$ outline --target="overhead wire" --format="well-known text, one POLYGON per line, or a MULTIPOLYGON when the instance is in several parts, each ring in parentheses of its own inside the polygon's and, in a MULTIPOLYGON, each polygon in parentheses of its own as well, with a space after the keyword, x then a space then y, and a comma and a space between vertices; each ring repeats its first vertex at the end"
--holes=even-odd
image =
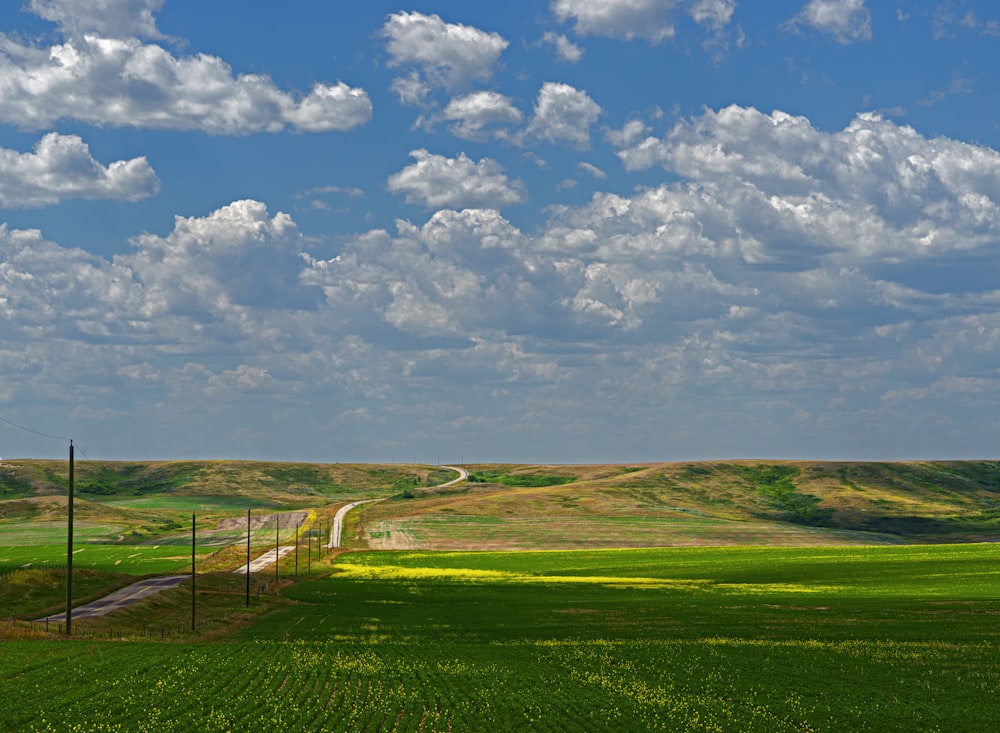
POLYGON ((0 421, 23 431, 47 438, 63 441, 72 442, 71 438, 49 434, 21 425, 1 416, 0 417, 0 421))

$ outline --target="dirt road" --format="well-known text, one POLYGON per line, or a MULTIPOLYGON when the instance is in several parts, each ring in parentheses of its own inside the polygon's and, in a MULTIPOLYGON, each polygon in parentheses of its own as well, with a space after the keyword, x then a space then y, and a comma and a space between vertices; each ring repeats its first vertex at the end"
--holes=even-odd
MULTIPOLYGON (((352 502, 342 507, 336 512, 331 529, 331 533, 329 542, 327 546, 330 549, 341 547, 343 521, 347 513, 357 506, 367 503, 382 501, 384 499, 372 499, 352 502)), ((447 487, 467 479, 469 474, 465 469, 455 466, 441 466, 439 467, 455 471, 459 474, 457 478, 434 487, 433 488, 447 487)))
MULTIPOLYGON (((175 587, 184 581, 190 579, 190 575, 177 575, 145 579, 118 590, 103 598, 88 604, 73 609, 72 616, 74 621, 84 620, 102 616, 129 605, 163 590, 175 587)), ((65 612, 39 620, 53 623, 65 622, 65 612)))

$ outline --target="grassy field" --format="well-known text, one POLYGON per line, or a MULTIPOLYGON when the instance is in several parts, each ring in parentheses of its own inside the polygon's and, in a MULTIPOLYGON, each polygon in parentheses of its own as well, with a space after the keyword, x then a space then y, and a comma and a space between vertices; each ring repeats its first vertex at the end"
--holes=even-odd
MULTIPOLYGON (((80 542, 141 544, 180 534, 194 512, 204 528, 250 509, 259 514, 338 506, 354 499, 382 498, 391 500, 364 507, 352 518, 348 536, 374 549, 523 549, 738 544, 876 544, 991 541, 1000 537, 1000 464, 988 461, 865 463, 743 461, 609 466, 519 466, 495 464, 470 466, 470 482, 443 488, 428 488, 455 476, 448 470, 409 465, 287 464, 223 461, 138 463, 82 462, 77 468, 76 517, 80 542)), ((66 462, 8 460, 0 465, 0 537, 0 544, 56 544, 66 513, 66 462)))
POLYGON ((892 544, 904 542, 959 542, 990 541, 1000 538, 1000 464, 982 461, 875 463, 783 462, 741 461, 618 466, 519 466, 491 465, 470 467, 476 481, 442 489, 420 489, 365 508, 359 536, 372 549, 520 549, 755 544, 892 544))
POLYGON ((78 485, 75 598, 88 601, 140 575, 189 569, 190 514, 198 515, 198 627, 190 630, 190 586, 185 584, 78 629, 82 639, 60 640, 21 620, 58 610, 65 599, 61 576, 43 567, 65 561, 65 463, 10 460, 0 466, 0 584, 0 722, 10 731, 227 730, 838 731, 993 731, 1000 716, 1000 625, 1000 515, 1000 468, 995 462, 853 463, 743 461, 619 466, 470 466, 470 483, 433 489, 455 474, 429 467, 200 462, 89 464, 78 485), (310 541, 308 570, 303 546, 297 578, 292 557, 283 558, 277 582, 269 571, 255 576, 249 607, 245 605, 245 579, 230 572, 245 560, 246 509, 250 508, 254 555, 273 545, 275 520, 286 544, 302 519, 310 541), (319 557, 318 542, 338 505, 364 497, 387 499, 352 511, 343 534, 348 546, 363 550, 319 557))
MULTIPOLYGON (((904 547, 702 548, 520 553, 348 553, 335 558, 332 576, 289 583, 277 599, 240 623, 225 643, 197 643, 5 641, 0 716, 12 731, 199 730, 266 730, 799 731, 993 731, 1000 706, 993 697, 1000 681, 1000 549, 991 544, 904 547), (79 679, 105 680, 81 690, 79 679)), ((183 600, 184 587, 170 593, 183 600)))

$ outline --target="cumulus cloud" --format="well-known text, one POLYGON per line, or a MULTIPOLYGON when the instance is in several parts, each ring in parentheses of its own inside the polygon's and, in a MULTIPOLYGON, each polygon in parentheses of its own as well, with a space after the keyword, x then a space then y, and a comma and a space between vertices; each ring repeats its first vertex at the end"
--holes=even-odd
POLYGON ((399 331, 421 337, 465 336, 515 325, 546 311, 535 290, 524 281, 531 269, 517 255, 525 237, 494 209, 439 210, 422 227, 400 220, 395 237, 384 231, 371 232, 353 239, 340 256, 332 260, 314 262, 305 280, 323 286, 330 310, 351 319, 354 324, 368 323, 366 330, 375 331, 378 324, 386 324, 399 331))
POLYGON ((580 47, 572 42, 564 35, 549 31, 544 34, 542 38, 542 42, 553 46, 559 59, 565 62, 574 64, 580 62, 584 55, 584 50, 580 47))
POLYGON ((696 22, 716 32, 720 31, 729 23, 736 5, 734 0, 552 0, 552 11, 560 22, 573 21, 575 33, 582 35, 596 35, 627 40, 642 38, 654 44, 674 38, 676 32, 674 16, 679 11, 689 16, 696 22))
POLYGON ((124 38, 135 37, 160 38, 161 34, 156 27, 154 13, 161 9, 164 0, 27 0, 26 9, 42 18, 54 22, 67 37, 79 37, 89 32, 107 38, 124 38))
POLYGON ((504 139, 510 136, 510 127, 520 124, 523 120, 523 113, 514 106, 510 98, 493 91, 480 91, 453 98, 441 113, 440 119, 451 122, 450 131, 458 137, 470 140, 483 140, 493 138, 504 139))
POLYGON ((590 148, 590 129, 600 117, 602 109, 587 93, 564 83, 545 82, 542 86, 535 101, 533 115, 526 130, 527 138, 541 140, 556 144, 565 144, 584 150, 590 148))
POLYGON ((389 16, 380 33, 386 40, 390 67, 404 67, 410 74, 397 80, 393 87, 404 103, 420 103, 432 88, 443 88, 450 91, 465 89, 475 81, 488 80, 492 75, 502 53, 509 44, 502 36, 463 24, 447 23, 437 15, 427 15, 417 12, 401 12, 389 16))
POLYGON ((206 392, 213 393, 232 391, 245 392, 256 390, 270 379, 267 369, 241 364, 236 369, 224 370, 221 374, 215 375, 209 378, 206 392))
MULTIPOLYGON (((8 36, 0 36, 0 121, 30 129, 48 128, 61 119, 75 119, 89 124, 160 129, 200 130, 213 134, 242 134, 291 128, 309 131, 347 130, 368 122, 373 108, 366 92, 339 82, 335 84, 317 83, 307 96, 283 91, 264 75, 234 73, 228 64, 220 58, 204 54, 176 57, 160 46, 116 33, 109 37, 95 33, 77 34, 67 26, 65 43, 49 47, 26 44, 8 36)), ((39 5, 49 16, 61 18, 62 24, 104 17, 93 8, 104 8, 97 0, 89 0, 92 13, 72 15, 66 2, 50 2, 39 5)), ((117 0, 112 4, 129 10, 141 5, 151 7, 156 4, 117 0)), ((138 30, 133 23, 109 21, 122 26, 121 32, 138 30)))
POLYGON ((245 200, 234 202, 203 217, 176 217, 173 229, 166 237, 148 233, 133 238, 134 254, 115 257, 115 264, 128 267, 144 287, 143 316, 152 318, 162 314, 181 314, 200 317, 200 313, 220 318, 251 307, 296 309, 314 306, 320 294, 300 284, 299 278, 307 262, 300 233, 291 217, 280 212, 270 217, 265 204, 256 201, 245 200))
POLYGON ((417 162, 390 177, 387 185, 391 192, 405 194, 407 203, 415 203, 434 209, 446 207, 451 208, 473 207, 480 208, 501 208, 506 205, 522 202, 524 195, 524 186, 520 180, 511 180, 504 174, 501 166, 493 159, 485 158, 476 163, 463 153, 456 158, 435 155, 421 149, 409 153, 417 162))
POLYGON ((807 26, 831 35, 842 45, 857 41, 870 40, 872 36, 870 12, 866 5, 866 0, 810 0, 797 16, 789 22, 790 27, 807 26))
POLYGON ((871 114, 860 114, 842 131, 829 133, 816 129, 808 119, 777 112, 768 115, 751 108, 732 106, 677 125, 663 138, 648 137, 618 152, 626 167, 633 170, 660 165, 689 179, 699 190, 700 200, 727 199, 731 216, 745 216, 753 226, 740 225, 743 232, 760 231, 759 237, 744 236, 741 244, 747 257, 790 256, 795 252, 849 252, 878 257, 924 256, 990 245, 1000 230, 1000 152, 943 138, 927 139, 912 129, 871 114))
POLYGON ((65 248, 45 239, 40 231, 11 229, 7 224, 0 224, 0 318, 0 328, 11 342, 85 337, 118 327, 119 319, 129 320, 127 316, 141 306, 141 290, 127 267, 114 264, 76 248, 65 248))
POLYGON ((145 157, 113 162, 104 167, 91 156, 88 146, 79 137, 49 133, 37 143, 32 153, 21 153, 0 147, 0 208, 29 208, 43 206, 74 198, 91 199, 116 199, 134 201, 149 197, 159 190, 159 180, 145 157))
MULTIPOLYGON (((684 179, 621 194, 599 193, 583 206, 552 207, 534 231, 523 233, 494 208, 442 209, 421 222, 398 221, 395 232, 375 230, 341 240, 336 257, 311 258, 293 220, 254 201, 238 201, 202 216, 178 217, 167 234, 144 234, 133 239, 134 251, 108 260, 48 242, 36 231, 0 227, 0 360, 13 395, 72 380, 89 416, 125 406, 116 393, 127 389, 130 415, 168 401, 179 422, 252 392, 264 390, 279 403, 319 403, 327 413, 331 399, 372 435, 379 433, 375 403, 390 404, 413 387, 474 400, 510 430, 504 407, 531 399, 550 399, 560 415, 588 420, 595 406, 640 416, 647 405, 681 401, 697 422, 707 401, 725 412, 744 431, 761 415, 805 418, 833 410, 849 425, 854 410, 873 404, 894 410, 901 400, 973 399, 986 390, 1000 336, 999 295, 993 285, 943 293, 922 289, 948 252, 943 248, 912 283, 906 276, 933 254, 898 245, 902 223, 863 179, 851 190, 837 175, 864 178, 864 165, 910 165, 909 175, 941 181, 910 186, 909 211, 935 210, 977 196, 985 228, 998 197, 994 151, 921 136, 873 117, 858 121, 851 146, 801 120, 735 107, 681 123, 659 142, 666 147, 648 160, 681 171, 684 179), (782 206, 804 192, 843 210, 841 220, 880 218, 895 261, 883 262, 851 244, 809 240, 812 230, 831 227, 829 211, 817 206, 803 224, 782 206), (942 157, 922 166, 931 142, 942 157), (818 404, 799 403, 803 393, 818 404)), ((992 251, 985 236, 977 245, 988 263, 992 251)), ((695 426, 718 431, 717 416, 695 426)))

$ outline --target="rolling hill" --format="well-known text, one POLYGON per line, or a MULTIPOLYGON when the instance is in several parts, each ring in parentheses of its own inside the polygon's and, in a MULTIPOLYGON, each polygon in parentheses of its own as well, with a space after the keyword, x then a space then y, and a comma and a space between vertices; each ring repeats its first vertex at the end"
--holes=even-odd
MULTIPOLYGON (((219 517, 239 515, 249 507, 279 511, 338 505, 357 498, 386 498, 354 513, 345 535, 352 546, 392 549, 523 549, 731 544, 831 544, 993 541, 1000 537, 1000 463, 987 461, 880 462, 768 461, 763 460, 615 465, 474 465, 468 482, 444 488, 432 487, 454 476, 448 469, 401 464, 385 465, 273 463, 245 461, 79 462, 76 471, 77 516, 83 524, 108 525, 108 534, 144 541, 177 529, 176 520, 193 510, 219 517)), ((0 528, 59 522, 65 516, 66 462, 10 459, 0 465, 0 528)))

